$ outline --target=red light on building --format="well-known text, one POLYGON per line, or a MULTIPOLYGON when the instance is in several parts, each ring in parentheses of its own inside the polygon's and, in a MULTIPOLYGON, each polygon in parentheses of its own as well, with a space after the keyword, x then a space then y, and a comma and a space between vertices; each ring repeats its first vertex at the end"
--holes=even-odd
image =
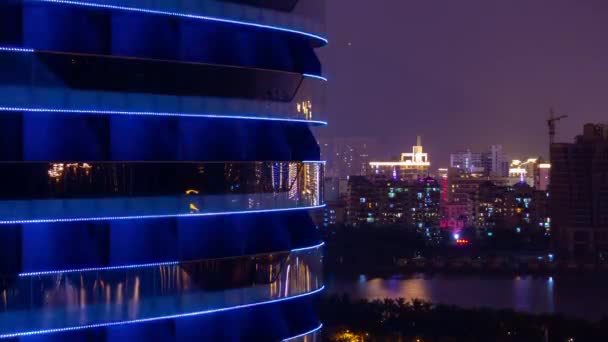
POLYGON ((469 244, 469 240, 467 239, 457 239, 456 242, 456 244, 461 245, 465 245, 469 244))
POLYGON ((443 200, 446 204, 448 201, 448 189, 447 176, 442 178, 443 196, 443 200))

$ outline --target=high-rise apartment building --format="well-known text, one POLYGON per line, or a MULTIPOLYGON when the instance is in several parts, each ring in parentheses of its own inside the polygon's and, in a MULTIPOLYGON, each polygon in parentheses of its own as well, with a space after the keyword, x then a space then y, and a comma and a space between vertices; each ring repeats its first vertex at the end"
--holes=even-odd
POLYGON ((246 0, 147 1, 141 0, 8 0, 0 1, 0 339, 51 341, 243 341, 319 340, 320 322, 314 304, 323 288, 321 255, 323 245, 308 212, 323 208, 323 164, 310 126, 323 125, 325 81, 314 49, 324 45, 322 12, 325 0, 252 1, 246 0))
POLYGON ((507 186, 507 179, 500 177, 491 177, 483 171, 474 172, 461 168, 448 168, 446 177, 442 178, 443 196, 443 201, 442 205, 447 208, 458 208, 451 211, 459 213, 455 216, 450 215, 449 211, 444 214, 444 219, 449 220, 454 219, 463 222, 457 224, 467 224, 472 225, 475 218, 475 200, 479 194, 480 189, 482 185, 489 182, 501 186, 507 186))
POLYGON ((556 248, 565 254, 579 256, 596 256, 605 260, 608 256, 608 125, 592 124, 586 124, 582 135, 577 136, 574 143, 556 143, 551 146, 551 166, 550 201, 552 218, 556 236, 556 248))
POLYGON ((348 196, 346 200, 347 210, 347 224, 355 226, 365 224, 394 225, 403 225, 404 227, 420 229, 434 228, 439 226, 440 217, 439 212, 441 193, 440 187, 436 180, 428 177, 410 181, 394 180, 390 178, 357 176, 349 178, 348 196))
POLYGON ((534 187, 538 190, 544 191, 548 191, 550 182, 550 174, 551 164, 547 163, 540 163, 534 171, 534 187))
POLYGON ((321 151, 321 158, 327 162, 326 167, 326 174, 328 178, 333 178, 337 180, 341 179, 345 179, 349 176, 354 176, 365 175, 369 167, 370 156, 374 147, 374 143, 373 139, 353 137, 355 138, 342 138, 320 139, 319 143, 321 151))
POLYGON ((473 209, 472 224, 481 231, 491 233, 499 230, 528 235, 541 234, 548 236, 551 232, 551 220, 548 214, 547 192, 537 190, 526 183, 518 183, 513 186, 499 186, 489 181, 482 184, 473 198, 473 209))
POLYGON ((484 157, 483 153, 471 152, 471 150, 466 150, 450 154, 450 167, 454 168, 458 168, 466 170, 470 172, 476 172, 484 170, 484 157))
POLYGON ((486 168, 488 171, 490 176, 497 177, 506 177, 508 173, 508 166, 509 168, 508 158, 504 153, 502 145, 492 145, 486 153, 485 158, 486 168))
POLYGON ((462 169, 470 173, 481 173, 487 176, 498 177, 507 177, 509 168, 509 166, 507 158, 503 151, 502 145, 491 145, 488 150, 481 152, 473 152, 469 150, 460 151, 450 154, 450 167, 462 169))

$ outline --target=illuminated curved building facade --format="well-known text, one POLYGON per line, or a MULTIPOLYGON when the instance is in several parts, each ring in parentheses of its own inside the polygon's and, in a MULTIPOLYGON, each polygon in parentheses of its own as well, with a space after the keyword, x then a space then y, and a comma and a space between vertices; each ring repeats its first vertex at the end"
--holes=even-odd
POLYGON ((323 124, 325 79, 315 49, 324 46, 323 0, 82 0, 9 0, 0 2, 0 339, 113 341, 122 340, 190 341, 194 340, 319 341, 321 325, 314 304, 323 288, 322 269, 322 243, 308 212, 324 206, 323 189, 324 167, 312 129, 323 124))

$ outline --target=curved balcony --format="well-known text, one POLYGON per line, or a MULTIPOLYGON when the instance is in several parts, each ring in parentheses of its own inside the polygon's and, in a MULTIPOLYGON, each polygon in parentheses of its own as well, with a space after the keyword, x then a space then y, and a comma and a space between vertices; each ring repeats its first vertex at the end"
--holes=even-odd
POLYGON ((292 210, 285 212, 272 212, 259 214, 172 218, 141 220, 122 220, 91 222, 71 222, 27 224, 3 226, 0 230, 0 276, 33 275, 53 270, 104 270, 160 265, 198 260, 261 254, 298 249, 319 244, 320 238, 307 210, 292 210))
POLYGON ((0 198, 0 225, 13 224, 159 218, 209 216, 286 211, 323 206, 323 174, 324 166, 322 162, 299 162, 179 163, 100 163, 0 163, 0 184, 3 188, 0 198))
POLYGON ((53 272, 19 277, 3 290, 8 294, 2 298, 3 304, 0 308, 0 338, 7 338, 133 323, 142 323, 207 315, 233 310, 241 310, 296 299, 314 294, 322 290, 322 254, 321 245, 289 252, 233 258, 208 260, 189 263, 157 265, 151 267, 77 271, 67 273, 53 272))
POLYGON ((252 119, 266 121, 282 121, 320 125, 326 124, 322 120, 325 108, 324 81, 315 77, 291 72, 210 64, 175 62, 151 59, 135 59, 114 57, 26 51, 0 48, 0 110, 56 113, 156 116, 169 117, 252 119))

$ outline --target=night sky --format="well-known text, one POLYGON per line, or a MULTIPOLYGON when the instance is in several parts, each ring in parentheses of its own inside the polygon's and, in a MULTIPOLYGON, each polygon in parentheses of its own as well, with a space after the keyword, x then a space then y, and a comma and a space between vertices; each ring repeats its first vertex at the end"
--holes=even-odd
POLYGON ((326 117, 331 124, 318 132, 320 136, 351 137, 356 136, 378 138, 378 157, 393 155, 411 148, 417 134, 423 135, 423 145, 429 150, 433 169, 448 165, 450 151, 466 148, 481 149, 490 144, 502 144, 512 157, 547 154, 548 136, 545 120, 552 105, 559 112, 570 113, 570 118, 559 123, 557 141, 568 141, 581 132, 584 122, 608 122, 608 0, 327 0, 327 26, 330 45, 319 50, 329 82, 326 117))

